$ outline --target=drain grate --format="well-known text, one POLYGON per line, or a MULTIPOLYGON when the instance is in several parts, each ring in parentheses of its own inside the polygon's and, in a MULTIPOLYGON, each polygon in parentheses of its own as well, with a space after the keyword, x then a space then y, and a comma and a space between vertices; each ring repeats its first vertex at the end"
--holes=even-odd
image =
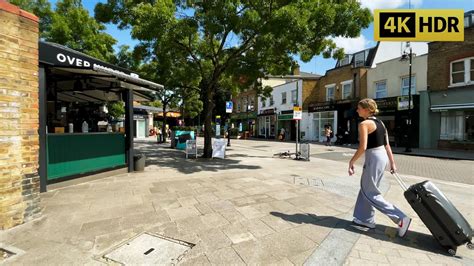
POLYGON ((0 263, 13 256, 17 254, 13 252, 5 249, 4 248, 0 248, 0 263))
POLYGON ((149 233, 144 233, 136 237, 119 246, 103 256, 106 261, 118 263, 125 265, 150 265, 177 264, 194 245, 194 244, 162 236, 149 233))

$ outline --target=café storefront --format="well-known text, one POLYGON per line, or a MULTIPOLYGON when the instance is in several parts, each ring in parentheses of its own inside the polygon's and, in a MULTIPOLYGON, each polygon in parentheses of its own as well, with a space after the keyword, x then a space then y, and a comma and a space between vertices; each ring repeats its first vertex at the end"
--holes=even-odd
POLYGON ((40 186, 42 192, 46 191, 46 185, 52 183, 112 169, 125 168, 130 172, 134 169, 133 138, 134 129, 133 118, 133 102, 152 101, 152 94, 164 86, 140 78, 129 70, 112 65, 58 44, 39 41, 39 98, 40 176, 40 186), (106 107, 109 102, 124 102, 125 118, 121 123, 115 124, 106 107))

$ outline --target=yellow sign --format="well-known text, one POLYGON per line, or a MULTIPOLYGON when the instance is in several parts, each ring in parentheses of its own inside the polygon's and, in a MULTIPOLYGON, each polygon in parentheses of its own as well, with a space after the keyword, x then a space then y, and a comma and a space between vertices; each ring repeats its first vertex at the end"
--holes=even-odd
POLYGON ((461 9, 435 9, 429 10, 413 9, 392 9, 390 10, 375 10, 374 17, 374 37, 376 41, 464 41, 464 11, 461 9))
POLYGON ((302 111, 302 108, 297 106, 295 107, 293 107, 293 111, 302 111))

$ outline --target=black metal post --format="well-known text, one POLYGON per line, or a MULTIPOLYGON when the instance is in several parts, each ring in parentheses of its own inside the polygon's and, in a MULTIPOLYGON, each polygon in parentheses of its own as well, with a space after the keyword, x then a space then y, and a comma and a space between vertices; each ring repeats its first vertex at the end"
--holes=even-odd
POLYGON ((47 120, 46 110, 47 102, 46 104, 47 99, 46 73, 45 69, 42 65, 39 69, 39 105, 39 127, 38 131, 39 135, 39 165, 40 187, 40 192, 47 192, 47 154, 46 156, 47 150, 47 120))
POLYGON ((411 105, 411 92, 412 72, 412 49, 410 46, 409 59, 409 83, 408 102, 408 122, 407 145, 405 151, 406 152, 412 152, 411 145, 411 132, 412 124, 411 105))
POLYGON ((134 162, 133 127, 133 90, 127 90, 124 92, 125 104, 125 131, 126 137, 125 141, 127 161, 128 168, 128 172, 134 172, 134 162))
POLYGON ((229 147, 231 146, 230 139, 231 129, 230 131, 231 127, 231 118, 230 120, 231 115, 229 113, 228 117, 229 116, 228 120, 227 129, 227 146, 229 147))

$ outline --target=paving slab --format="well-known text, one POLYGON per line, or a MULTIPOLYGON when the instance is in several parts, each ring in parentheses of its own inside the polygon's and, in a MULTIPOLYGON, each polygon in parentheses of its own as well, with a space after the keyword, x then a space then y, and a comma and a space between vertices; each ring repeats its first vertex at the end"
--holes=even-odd
MULTIPOLYGON (((386 198, 393 202, 414 218, 411 230, 405 239, 396 238, 396 227, 390 220, 378 213, 376 217, 377 228, 370 232, 355 231, 350 225, 352 210, 358 192, 359 180, 357 176, 348 177, 346 171, 349 157, 340 154, 344 149, 314 145, 314 155, 309 162, 272 158, 272 151, 279 149, 294 149, 294 143, 236 140, 224 160, 186 160, 183 153, 152 142, 136 142, 136 148, 147 154, 147 167, 144 172, 120 174, 62 187, 41 194, 43 217, 0 233, 0 244, 15 247, 25 252, 12 260, 12 264, 33 264, 37 265, 74 264, 99 265, 98 256, 108 249, 146 231, 196 244, 181 261, 185 265, 231 264, 268 265, 319 265, 389 265, 412 264, 474 265, 474 255, 465 246, 458 249, 459 258, 447 256, 437 246, 429 232, 404 200, 401 190, 387 172, 381 189, 387 189, 386 198)), ((472 185, 436 180, 440 188, 473 225, 474 219, 472 185)), ((426 179, 426 176, 405 176, 413 183, 426 179)), ((360 163, 355 169, 361 172, 360 163)))

